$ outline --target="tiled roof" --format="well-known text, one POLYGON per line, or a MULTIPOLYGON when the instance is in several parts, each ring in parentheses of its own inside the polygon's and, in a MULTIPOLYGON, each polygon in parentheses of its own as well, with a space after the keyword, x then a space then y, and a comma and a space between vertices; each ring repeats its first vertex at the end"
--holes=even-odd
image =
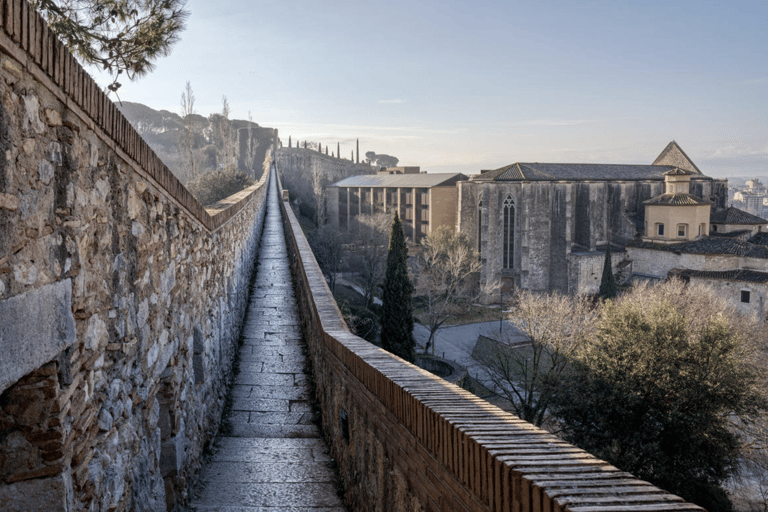
POLYGON ((426 188, 444 185, 452 185, 457 181, 468 180, 467 176, 460 173, 423 173, 418 174, 404 174, 364 175, 352 176, 342 180, 329 186, 336 187, 393 187, 416 188, 426 188))
MULTIPOLYGON (((717 237, 733 238, 737 238, 741 237, 745 239, 747 234, 751 233, 751 230, 747 229, 743 230, 739 230, 727 232, 714 232, 710 234, 710 236, 717 237)), ((750 239, 750 243, 754 243, 751 241, 750 239)))
POLYGON ((684 176, 688 175, 695 174, 694 172, 685 170, 680 168, 676 168, 672 170, 665 173, 663 174, 666 176, 684 176))
POLYGON ((716 212, 712 212, 710 218, 710 223, 717 224, 732 224, 743 225, 764 224, 768 224, 768 220, 766 220, 739 209, 734 207, 730 207, 724 210, 716 212))
POLYGON ((516 163, 494 170, 485 172, 480 175, 473 177, 473 181, 546 181, 605 180, 618 181, 627 180, 663 180, 665 173, 676 168, 672 166, 637 165, 600 164, 525 163, 516 163))
POLYGON ((703 237, 701 239, 685 242, 667 244, 634 240, 627 243, 627 246, 656 250, 680 253, 695 254, 730 255, 735 255, 753 258, 763 258, 768 259, 768 246, 757 245, 731 238, 713 237, 703 237))
POLYGON ((733 281, 738 281, 762 283, 768 283, 768 272, 764 272, 752 270, 738 269, 739 270, 716 271, 686 270, 679 273, 680 277, 688 278, 719 279, 733 281))
POLYGON ((647 200, 642 203, 646 205, 662 205, 685 206, 689 206, 708 205, 713 203, 711 201, 705 200, 693 195, 684 193, 676 193, 672 194, 663 194, 647 200))
POLYGON ((654 161, 652 165, 669 165, 689 170, 696 174, 702 174, 701 172, 679 145, 673 140, 665 148, 654 161))
POLYGON ((750 241, 750 243, 757 245, 761 245, 768 246, 768 233, 758 233, 754 235, 750 241))

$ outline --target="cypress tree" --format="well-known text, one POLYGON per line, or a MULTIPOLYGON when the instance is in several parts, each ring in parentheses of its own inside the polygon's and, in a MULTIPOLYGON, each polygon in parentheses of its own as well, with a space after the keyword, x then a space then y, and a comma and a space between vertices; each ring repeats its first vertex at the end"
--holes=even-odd
POLYGON ((610 244, 608 244, 606 249, 603 272, 599 292, 600 299, 608 299, 616 297, 617 293, 617 285, 612 270, 612 265, 610 248, 610 244))
POLYGON ((391 229, 386 271, 383 286, 381 325, 381 340, 383 348, 413 363, 415 354, 415 341, 413 335, 413 329, 414 325, 412 299, 413 285, 407 274, 407 256, 408 252, 402 225, 397 213, 395 212, 391 229))

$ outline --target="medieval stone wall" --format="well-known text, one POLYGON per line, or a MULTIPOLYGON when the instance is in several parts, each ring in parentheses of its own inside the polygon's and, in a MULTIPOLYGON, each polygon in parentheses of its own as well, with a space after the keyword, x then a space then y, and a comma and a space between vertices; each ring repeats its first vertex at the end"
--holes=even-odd
MULTIPOLYGON (((329 156, 312 149, 281 147, 275 153, 275 160, 280 171, 283 185, 290 193, 292 198, 315 209, 318 197, 313 187, 317 185, 323 192, 327 186, 350 176, 375 173, 375 171, 371 166, 365 163, 356 164, 350 160, 329 156)), ((338 204, 329 200, 329 207, 336 207, 335 213, 338 217, 338 204)), ((325 217, 328 218, 328 212, 324 210, 325 217)))
POLYGON ((24 1, 0 0, 0 325, 0 508, 7 510, 164 510, 185 502, 188 478, 199 466, 199 458, 218 427, 263 218, 267 178, 207 212, 186 191, 24 1))

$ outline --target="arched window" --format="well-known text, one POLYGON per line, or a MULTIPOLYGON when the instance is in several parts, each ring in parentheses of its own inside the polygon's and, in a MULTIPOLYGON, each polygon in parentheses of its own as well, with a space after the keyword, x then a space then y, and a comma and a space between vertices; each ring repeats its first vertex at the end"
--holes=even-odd
POLYGON ((477 245, 478 259, 482 262, 482 215, 483 199, 482 194, 479 199, 477 213, 477 245))
POLYGON ((515 212, 514 203, 510 195, 503 202, 503 222, 502 245, 502 269, 512 269, 514 264, 514 232, 515 212))

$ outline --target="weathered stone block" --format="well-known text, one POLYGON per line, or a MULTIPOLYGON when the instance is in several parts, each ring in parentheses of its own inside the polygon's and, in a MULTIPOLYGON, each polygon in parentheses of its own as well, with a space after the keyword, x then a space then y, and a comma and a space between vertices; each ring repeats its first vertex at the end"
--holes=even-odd
POLYGON ((71 346, 76 340, 75 321, 71 308, 72 281, 68 279, 0 301, 0 316, 3 320, 0 324, 0 353, 4 354, 0 359, 0 393, 23 376, 55 358, 59 352, 71 346))

